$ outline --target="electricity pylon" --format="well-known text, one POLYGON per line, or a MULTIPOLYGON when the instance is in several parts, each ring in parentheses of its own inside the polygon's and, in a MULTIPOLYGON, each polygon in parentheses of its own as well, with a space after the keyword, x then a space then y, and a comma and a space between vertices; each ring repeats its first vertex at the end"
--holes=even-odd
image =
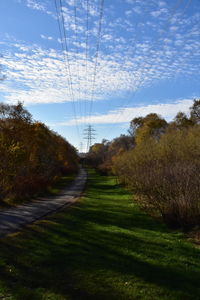
POLYGON ((93 129, 91 125, 87 125, 89 126, 85 129, 84 130, 84 139, 88 140, 87 141, 87 150, 86 148, 87 152, 88 152, 92 144, 92 140, 96 139, 95 138, 95 136, 94 132, 97 131, 93 129))

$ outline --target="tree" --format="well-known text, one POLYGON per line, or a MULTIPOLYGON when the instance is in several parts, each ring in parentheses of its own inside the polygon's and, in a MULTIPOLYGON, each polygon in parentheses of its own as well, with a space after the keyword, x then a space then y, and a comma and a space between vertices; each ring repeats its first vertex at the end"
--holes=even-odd
POLYGON ((199 124, 200 122, 200 99, 195 99, 193 104, 191 108, 190 109, 190 118, 194 123, 199 124))
POLYGON ((188 118, 186 114, 182 112, 178 112, 174 119, 174 121, 170 124, 174 125, 179 128, 184 128, 194 125, 194 122, 190 119, 192 118, 188 118))
POLYGON ((102 143, 96 143, 93 145, 92 145, 88 154, 87 157, 88 162, 93 165, 93 167, 97 168, 97 167, 105 161, 108 147, 107 142, 108 141, 103 140, 102 143))
POLYGON ((128 131, 130 135, 134 136, 136 134, 136 130, 143 125, 144 118, 142 117, 138 117, 134 118, 130 123, 130 126, 129 131, 128 131))
POLYGON ((78 169, 78 157, 75 148, 71 145, 63 138, 42 123, 33 121, 30 113, 25 109, 20 102, 16 105, 0 104, 0 154, 3 159, 0 160, 0 198, 17 198, 37 193, 43 190, 56 179, 55 178, 66 172, 72 173, 78 169))
POLYGON ((168 125, 168 124, 165 120, 155 113, 150 113, 152 114, 149 114, 145 117, 141 117, 133 119, 130 124, 130 131, 134 134, 135 138, 136 144, 142 142, 146 139, 150 137, 154 138, 159 139, 160 135, 165 132, 165 130, 168 125))
POLYGON ((112 140, 114 141, 111 142, 108 150, 111 156, 127 151, 133 148, 134 146, 134 137, 125 135, 119 135, 121 136, 112 140))

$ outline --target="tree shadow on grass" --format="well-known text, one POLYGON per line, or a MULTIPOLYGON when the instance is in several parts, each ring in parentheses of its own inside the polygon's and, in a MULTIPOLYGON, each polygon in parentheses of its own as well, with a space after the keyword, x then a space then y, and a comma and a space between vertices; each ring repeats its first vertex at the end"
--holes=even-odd
POLYGON ((70 209, 51 216, 47 221, 41 221, 34 225, 27 228, 24 233, 12 238, 6 238, 1 241, 0 254, 0 270, 1 284, 10 291, 14 299, 121 299, 200 299, 199 279, 200 253, 198 249, 180 239, 180 236, 173 235, 163 226, 141 212, 135 207, 127 207, 131 199, 126 198, 121 203, 119 198, 115 207, 115 200, 108 200, 101 196, 99 201, 92 198, 85 198, 82 202, 70 209))

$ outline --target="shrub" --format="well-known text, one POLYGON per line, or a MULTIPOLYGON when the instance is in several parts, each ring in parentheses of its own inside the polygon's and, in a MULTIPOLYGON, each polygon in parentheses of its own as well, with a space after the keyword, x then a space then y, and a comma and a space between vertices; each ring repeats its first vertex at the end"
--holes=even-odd
POLYGON ((200 127, 197 125, 187 129, 168 129, 166 133, 161 136, 160 140, 150 138, 138 145, 132 150, 117 157, 113 161, 113 172, 118 175, 121 181, 128 185, 135 193, 140 204, 147 209, 154 209, 160 212, 165 222, 172 227, 182 227, 187 228, 195 225, 200 224, 200 127))

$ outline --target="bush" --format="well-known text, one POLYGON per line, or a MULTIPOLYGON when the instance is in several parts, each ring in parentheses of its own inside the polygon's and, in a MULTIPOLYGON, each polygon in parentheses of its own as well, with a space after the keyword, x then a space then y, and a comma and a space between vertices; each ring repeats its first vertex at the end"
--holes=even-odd
POLYGON ((197 125, 187 129, 168 129, 166 133, 161 136, 160 140, 150 138, 138 145, 132 150, 117 157, 113 161, 113 172, 118 175, 121 181, 128 185, 135 193, 140 204, 148 210, 153 209, 160 212, 165 222, 172 227, 179 227, 188 228, 196 225, 200 225, 200 127, 197 125))

